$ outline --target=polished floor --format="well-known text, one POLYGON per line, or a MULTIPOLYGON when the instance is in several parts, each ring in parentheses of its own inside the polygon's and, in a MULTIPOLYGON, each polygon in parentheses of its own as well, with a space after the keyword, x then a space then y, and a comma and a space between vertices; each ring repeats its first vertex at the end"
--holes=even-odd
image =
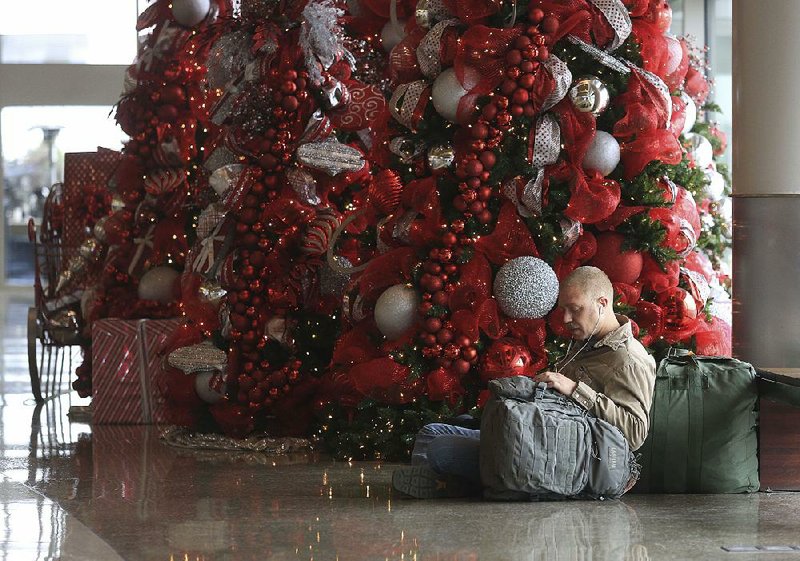
POLYGON ((87 404, 67 391, 69 375, 48 374, 50 398, 38 407, 30 396, 25 319, 30 302, 23 296, 0 295, 0 547, 0 560, 177 561, 226 560, 332 560, 375 561, 560 560, 752 559, 800 561, 800 493, 779 493, 727 496, 628 496, 621 502, 494 503, 474 500, 415 501, 398 497, 390 491, 391 464, 335 462, 319 454, 269 457, 258 454, 189 451, 164 445, 155 426, 95 426, 69 421, 69 406, 87 404))

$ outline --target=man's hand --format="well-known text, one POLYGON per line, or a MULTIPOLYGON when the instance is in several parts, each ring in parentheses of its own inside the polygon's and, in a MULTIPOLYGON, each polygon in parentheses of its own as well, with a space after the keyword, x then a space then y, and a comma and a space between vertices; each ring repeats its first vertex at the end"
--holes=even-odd
POLYGON ((550 371, 543 371, 532 378, 537 382, 545 382, 548 388, 551 388, 566 396, 570 396, 577 386, 578 383, 559 373, 550 371))

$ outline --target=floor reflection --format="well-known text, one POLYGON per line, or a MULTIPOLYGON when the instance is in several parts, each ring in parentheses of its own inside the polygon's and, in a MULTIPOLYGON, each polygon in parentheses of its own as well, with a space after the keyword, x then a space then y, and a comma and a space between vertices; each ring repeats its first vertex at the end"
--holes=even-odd
MULTIPOLYGON (((26 369, 24 336, 13 317, 26 303, 4 304, 0 297, 0 324, 3 328, 0 409, 0 560, 162 561, 255 560, 407 561, 564 560, 730 559, 722 545, 794 544, 799 534, 795 520, 800 512, 800 495, 791 493, 726 496, 631 496, 622 501, 577 501, 526 503, 483 502, 478 500, 416 501, 395 495, 390 488, 391 472, 397 465, 367 462, 337 462, 318 452, 273 456, 260 453, 193 450, 166 445, 155 426, 94 426, 69 420, 70 407, 87 405, 60 384, 41 405, 33 401, 26 369)), ((770 553, 769 560, 796 559, 798 554, 770 553)))

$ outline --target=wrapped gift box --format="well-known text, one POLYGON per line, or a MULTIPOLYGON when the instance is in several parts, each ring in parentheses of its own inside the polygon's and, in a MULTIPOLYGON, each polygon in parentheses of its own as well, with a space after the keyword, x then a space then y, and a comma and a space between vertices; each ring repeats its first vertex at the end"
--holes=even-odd
POLYGON ((156 424, 169 422, 164 389, 163 373, 159 351, 167 338, 182 322, 178 319, 155 320, 151 319, 133 320, 105 319, 94 322, 92 328, 92 346, 93 424, 156 424))

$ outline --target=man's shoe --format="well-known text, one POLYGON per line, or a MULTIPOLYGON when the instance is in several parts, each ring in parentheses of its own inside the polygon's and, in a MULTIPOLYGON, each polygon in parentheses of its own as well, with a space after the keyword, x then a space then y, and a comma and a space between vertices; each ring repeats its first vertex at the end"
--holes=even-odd
POLYGON ((392 485, 394 489, 412 497, 421 499, 465 497, 472 494, 466 482, 456 476, 439 474, 427 465, 414 466, 396 469, 392 475, 392 485))

